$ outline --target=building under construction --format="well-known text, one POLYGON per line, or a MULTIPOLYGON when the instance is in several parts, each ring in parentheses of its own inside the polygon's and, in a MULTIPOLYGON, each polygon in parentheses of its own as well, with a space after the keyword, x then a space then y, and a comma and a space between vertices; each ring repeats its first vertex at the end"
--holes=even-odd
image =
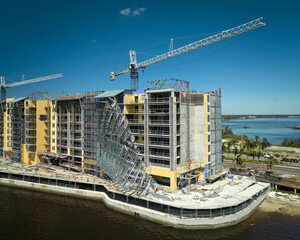
POLYGON ((63 95, 52 99, 48 96, 34 95, 27 98, 10 99, 2 102, 1 123, 3 133, 1 140, 3 157, 32 164, 43 162, 51 162, 71 170, 88 172, 98 175, 105 174, 117 181, 121 185, 125 185, 130 180, 143 185, 146 177, 150 174, 156 181, 173 189, 206 181, 222 172, 221 125, 221 95, 220 91, 201 93, 190 91, 188 82, 174 79, 150 81, 147 89, 101 91, 70 95, 63 95))

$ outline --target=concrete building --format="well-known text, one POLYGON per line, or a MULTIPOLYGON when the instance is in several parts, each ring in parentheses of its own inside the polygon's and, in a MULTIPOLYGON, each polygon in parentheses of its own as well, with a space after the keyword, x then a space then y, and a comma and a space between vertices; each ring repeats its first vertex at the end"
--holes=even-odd
POLYGON ((169 185, 172 189, 199 181, 204 182, 215 175, 219 174, 222 170, 221 121, 221 114, 220 93, 216 92, 200 93, 189 93, 172 89, 161 89, 157 90, 146 90, 143 92, 135 92, 124 96, 124 113, 127 117, 130 128, 140 152, 146 162, 147 170, 157 181, 169 185))
MULTIPOLYGON (((221 98, 220 91, 201 93, 191 92, 188 87, 189 83, 177 79, 173 85, 157 82, 151 88, 134 91, 125 89, 102 92, 102 91, 60 96, 53 99, 40 99, 26 98, 8 99, 0 103, 2 107, 1 118, 2 133, 0 142, 3 155, 14 160, 32 164, 51 161, 70 170, 90 172, 98 174, 100 170, 96 160, 99 140, 99 127, 104 126, 100 121, 113 121, 103 119, 102 108, 107 101, 113 101, 117 103, 119 113, 123 114, 122 118, 116 119, 115 125, 117 126, 123 118, 127 121, 123 123, 128 128, 136 146, 133 150, 145 164, 146 170, 157 181, 174 189, 188 185, 211 180, 222 172, 221 119, 221 98)), ((102 131, 102 135, 107 133, 102 131)))
POLYGON ((50 151, 50 127, 51 119, 50 117, 51 103, 49 99, 37 99, 36 93, 34 96, 11 99, 7 99, 1 103, 2 108, 1 110, 2 130, 3 134, 1 139, 2 149, 2 156, 13 160, 31 164, 36 164, 42 161, 41 152, 50 151))

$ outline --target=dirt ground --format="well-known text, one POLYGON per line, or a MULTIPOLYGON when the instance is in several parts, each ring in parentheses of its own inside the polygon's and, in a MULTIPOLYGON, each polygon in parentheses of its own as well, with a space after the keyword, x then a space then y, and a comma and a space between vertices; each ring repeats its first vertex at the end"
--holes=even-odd
POLYGON ((260 208, 260 210, 268 212, 276 212, 286 214, 293 216, 300 216, 300 201, 299 199, 295 200, 292 200, 284 198, 267 197, 261 205, 260 208))

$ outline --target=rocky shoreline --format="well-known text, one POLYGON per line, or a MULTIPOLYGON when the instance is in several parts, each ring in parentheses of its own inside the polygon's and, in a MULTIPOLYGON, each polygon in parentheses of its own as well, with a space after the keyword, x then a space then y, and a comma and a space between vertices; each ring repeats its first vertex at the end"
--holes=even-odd
POLYGON ((300 218, 300 197, 297 195, 288 194, 284 193, 276 192, 270 192, 267 197, 263 202, 260 207, 259 210, 267 212, 274 212, 291 215, 292 216, 299 216, 300 218))

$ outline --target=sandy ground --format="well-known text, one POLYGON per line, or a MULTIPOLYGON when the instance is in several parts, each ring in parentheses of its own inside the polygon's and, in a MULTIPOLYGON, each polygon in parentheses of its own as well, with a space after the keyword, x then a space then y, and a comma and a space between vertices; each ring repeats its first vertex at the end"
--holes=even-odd
POLYGON ((293 216, 300 216, 300 198, 293 200, 291 200, 287 198, 282 198, 270 197, 268 196, 261 205, 259 209, 266 212, 276 212, 293 216))
POLYGON ((280 150, 295 151, 296 153, 300 153, 300 148, 288 147, 279 146, 275 146, 271 145, 273 146, 267 148, 265 149, 280 150))

